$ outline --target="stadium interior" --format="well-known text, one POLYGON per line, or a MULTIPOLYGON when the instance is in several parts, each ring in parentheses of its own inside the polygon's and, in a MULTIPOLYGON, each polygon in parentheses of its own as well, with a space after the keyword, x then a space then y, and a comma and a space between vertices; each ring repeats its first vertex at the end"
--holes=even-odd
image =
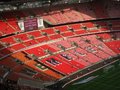
POLYGON ((116 62, 120 63, 119 61, 120 57, 120 0, 5 0, 7 1, 1 0, 0 3, 0 81, 1 85, 0 86, 1 90, 52 90, 58 88, 65 87, 75 81, 82 77, 116 62))

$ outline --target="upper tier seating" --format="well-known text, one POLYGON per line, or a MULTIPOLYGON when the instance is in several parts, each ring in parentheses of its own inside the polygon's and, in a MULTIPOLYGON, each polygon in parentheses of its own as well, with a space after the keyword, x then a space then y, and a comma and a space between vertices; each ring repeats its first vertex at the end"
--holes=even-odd
MULTIPOLYGON (((46 7, 44 10, 41 8, 37 8, 35 9, 22 11, 18 12, 19 11, 5 12, 0 14, 1 15, 0 26, 0 37, 3 36, 14 33, 18 32, 22 32, 21 31, 17 23, 17 20, 19 20, 19 18, 27 17, 31 15, 31 13, 33 13, 37 15, 39 15, 46 21, 53 24, 59 24, 75 22, 80 21, 92 20, 104 18, 109 18, 110 14, 113 14, 114 14, 113 12, 111 13, 111 11, 112 10, 107 10, 109 11, 110 11, 110 12, 107 12, 107 11, 105 8, 104 3, 103 6, 100 6, 102 2, 97 2, 97 4, 91 3, 76 4, 70 5, 65 5, 62 9, 59 5, 56 9, 56 6, 51 6, 49 10, 46 7), (97 8, 92 7, 94 6, 97 7, 97 8), (92 4, 93 6, 91 6, 92 4)), ((113 6, 110 3, 110 6, 108 2, 108 8, 112 8, 113 9, 113 8, 114 5, 116 7, 114 8, 118 8, 112 11, 114 11, 119 13, 116 15, 110 15, 114 17, 111 18, 115 18, 119 16, 120 16, 119 9, 119 5, 113 1, 112 4, 113 2, 113 6)), ((105 25, 103 22, 98 22, 95 24, 98 24, 102 26, 102 27, 106 26, 106 24, 108 25, 105 21, 105 25)), ((117 26, 111 29, 117 30, 120 28, 117 26)), ((91 27, 89 23, 89 26, 88 24, 85 26, 91 27)), ((72 34, 69 35, 74 35, 70 32, 65 36, 66 36, 70 33, 72 34)), ((117 23, 115 22, 110 22, 114 25, 113 23, 117 23)), ((82 33, 78 31, 77 33, 82 33)), ((103 29, 103 31, 106 30, 106 29, 103 29)), ((96 32, 96 30, 92 31, 95 32, 96 32)), ((54 38, 54 37, 55 36, 51 37, 54 38)), ((106 27, 107 28, 108 30, 108 27, 106 27)), ((118 22, 119 24, 119 21, 118 22)))
POLYGON ((1 20, 0 21, 0 37, 3 36, 14 33, 15 32, 20 31, 15 29, 11 26, 9 25, 8 24, 8 23, 1 20))

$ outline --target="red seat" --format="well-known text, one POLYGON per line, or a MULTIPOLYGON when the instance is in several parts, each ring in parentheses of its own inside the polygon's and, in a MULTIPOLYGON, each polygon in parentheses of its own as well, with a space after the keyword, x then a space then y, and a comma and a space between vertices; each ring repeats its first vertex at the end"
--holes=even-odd
POLYGON ((71 65, 67 63, 62 60, 61 61, 58 57, 52 56, 51 57, 43 59, 44 60, 38 60, 41 62, 54 69, 57 71, 58 71, 65 74, 69 74, 74 72, 78 70, 78 68, 76 68, 71 65), (51 60, 52 57, 54 60, 53 62, 49 60, 51 60))
POLYGON ((56 24, 56 21, 49 15, 44 15, 42 16, 44 20, 51 24, 56 24))
POLYGON ((47 45, 43 45, 40 47, 44 50, 50 50, 52 52, 56 52, 57 50, 56 49, 51 47, 52 46, 47 45))
POLYGON ((32 48, 24 51, 27 52, 29 54, 34 54, 36 56, 41 57, 39 56, 44 56, 45 54, 44 50, 40 47, 34 47, 36 48, 32 48))
POLYGON ((61 38, 63 37, 59 34, 55 34, 48 37, 52 40, 60 38, 61 38))
POLYGON ((35 40, 28 40, 30 41, 26 41, 25 40, 24 45, 29 46, 33 45, 38 44, 35 40))
POLYGON ((88 28, 93 28, 94 26, 95 25, 91 22, 86 22, 88 23, 82 23, 82 25, 87 27, 88 28))
POLYGON ((70 32, 66 32, 62 34, 65 38, 66 37, 76 35, 74 33, 69 31, 70 32))
POLYGON ((36 39, 39 43, 45 42, 50 40, 49 39, 47 36, 46 36, 42 36, 36 39))
POLYGON ((53 28, 47 28, 49 29, 44 29, 40 31, 47 33, 48 35, 56 33, 55 32, 53 28))
POLYGON ((75 30, 81 29, 81 24, 71 24, 70 27, 75 30))
POLYGON ((16 51, 22 49, 26 47, 22 44, 18 43, 19 44, 16 44, 10 47, 16 51))
POLYGON ((28 40, 29 39, 26 34, 20 34, 16 35, 13 37, 18 38, 24 41, 24 40, 28 40))
POLYGON ((15 32, 20 31, 21 31, 18 25, 16 18, 13 19, 15 20, 7 20, 7 21, 11 26, 11 27, 15 29, 15 32))
POLYGON ((3 36, 6 35, 11 34, 15 32, 15 30, 6 24, 7 25, 5 25, 1 27, 5 27, 1 29, 1 32, 3 36))
POLYGON ((26 34, 34 36, 36 39, 36 37, 40 37, 41 35, 40 31, 36 30, 35 31, 31 31, 26 33, 26 34))
POLYGON ((101 34, 97 34, 97 36, 101 37, 103 39, 111 39, 111 36, 109 34, 105 33, 101 34))
POLYGON ((91 36, 86 36, 84 37, 88 40, 90 40, 90 41, 93 45, 97 45, 95 46, 97 47, 102 50, 102 51, 106 53, 110 56, 115 56, 117 54, 115 53, 109 48, 101 41, 96 38, 96 35, 89 35, 91 36))
POLYGON ((81 69, 85 67, 84 65, 83 65, 79 62, 78 62, 76 57, 71 53, 64 52, 56 56, 58 57, 62 60, 63 60, 71 65, 75 66, 76 67, 81 69), (66 56, 64 55, 68 56, 68 58, 63 56, 66 56))
POLYGON ((80 34, 85 34, 87 32, 84 30, 78 29, 80 30, 75 31, 75 33, 79 35, 80 34))
POLYGON ((89 32, 94 33, 101 32, 99 30, 95 29, 93 30, 89 30, 89 32))
POLYGON ((72 47, 70 42, 64 41, 58 41, 60 42, 56 42, 55 45, 56 46, 58 47, 60 45, 65 46, 63 47, 68 48, 72 47))
POLYGON ((118 54, 120 54, 120 40, 116 41, 105 42, 105 43, 108 47, 118 54))
POLYGON ((1 42, 9 43, 11 45, 16 43, 16 42, 12 36, 8 37, 7 37, 0 39, 1 42))
POLYGON ((69 30, 68 26, 59 26, 55 27, 56 30, 60 30, 60 32, 65 32, 69 30))

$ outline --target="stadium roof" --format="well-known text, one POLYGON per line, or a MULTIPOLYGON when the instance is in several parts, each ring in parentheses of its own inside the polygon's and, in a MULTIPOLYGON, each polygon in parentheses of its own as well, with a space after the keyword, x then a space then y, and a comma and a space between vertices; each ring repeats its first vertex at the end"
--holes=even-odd
MULTIPOLYGON (((93 1, 95 0, 0 0, 0 11, 2 12, 3 11, 18 10, 29 8, 43 7, 44 6, 55 5, 67 3, 81 3, 93 1)), ((113 0, 116 1, 120 1, 120 0, 113 0)))

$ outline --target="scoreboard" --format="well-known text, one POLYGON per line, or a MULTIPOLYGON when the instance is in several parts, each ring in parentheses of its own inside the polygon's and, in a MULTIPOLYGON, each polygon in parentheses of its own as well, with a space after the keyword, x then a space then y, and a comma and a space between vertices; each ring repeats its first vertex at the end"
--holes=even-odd
POLYGON ((36 30, 40 28, 43 28, 44 27, 43 20, 43 19, 39 17, 35 17, 31 18, 32 17, 27 17, 27 18, 19 20, 18 23, 18 25, 22 31, 25 31, 36 30))
POLYGON ((24 29, 27 30, 34 30, 38 29, 38 25, 37 18, 32 18, 34 19, 29 18, 25 20, 24 21, 24 29))

